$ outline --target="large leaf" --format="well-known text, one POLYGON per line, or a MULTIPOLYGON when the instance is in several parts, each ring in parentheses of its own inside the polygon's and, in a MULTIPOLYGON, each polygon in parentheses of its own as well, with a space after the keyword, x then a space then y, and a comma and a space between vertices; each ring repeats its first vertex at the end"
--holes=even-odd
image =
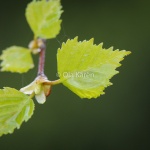
POLYGON ((60 4, 60 0, 51 0, 47 1, 45 0, 37 1, 35 0, 28 4, 26 11, 26 17, 29 24, 36 37, 39 37, 47 39, 54 38, 55 38, 58 33, 59 33, 60 29, 61 20, 59 20, 60 17, 62 12, 61 8, 62 8, 60 4))
POLYGON ((3 51, 2 55, 0 57, 1 61, 2 59, 1 67, 2 67, 1 71, 8 71, 22 73, 26 72, 30 69, 34 67, 33 61, 31 55, 31 51, 28 49, 21 47, 17 46, 13 46, 11 47, 10 47, 3 51))
POLYGON ((16 127, 17 128, 19 129, 23 121, 27 121, 32 115, 34 110, 34 104, 32 100, 30 97, 15 89, 6 87, 7 88, 1 89, 0 90, 0 136, 4 135, 2 134, 12 133, 16 127))
POLYGON ((71 90, 75 93, 82 98, 95 98, 101 95, 102 94, 104 94, 103 90, 108 86, 112 84, 109 80, 116 74, 119 72, 115 70, 115 69, 120 66, 120 61, 123 60, 123 57, 131 53, 129 51, 121 50, 123 51, 115 50, 113 52, 113 48, 106 49, 102 48, 102 44, 98 45, 93 45, 93 39, 92 39, 88 41, 78 42, 77 37, 75 39, 71 40, 69 40, 65 43, 63 43, 61 49, 58 49, 57 59, 58 63, 58 73, 60 77, 61 82, 71 90))

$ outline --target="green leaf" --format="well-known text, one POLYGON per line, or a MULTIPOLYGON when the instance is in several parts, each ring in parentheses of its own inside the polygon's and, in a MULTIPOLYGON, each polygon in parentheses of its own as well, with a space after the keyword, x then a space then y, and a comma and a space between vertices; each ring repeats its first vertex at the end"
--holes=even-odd
POLYGON ((2 60, 1 64, 0 64, 2 68, 1 71, 7 71, 21 73, 27 72, 28 70, 34 67, 33 61, 31 55, 31 51, 28 49, 21 47, 15 46, 11 46, 13 47, 10 47, 3 51, 2 55, 0 57, 1 61, 2 60))
POLYGON ((59 32, 61 27, 60 28, 61 20, 58 19, 60 18, 62 11, 61 9, 62 7, 60 3, 60 0, 51 0, 47 1, 45 0, 37 1, 35 0, 28 4, 26 11, 26 17, 29 24, 31 28, 35 35, 35 37, 45 38, 46 39, 55 38, 59 32))
POLYGON ((6 87, 4 89, 0 89, 0 136, 2 136, 4 134, 13 133, 13 132, 15 128, 19 129, 23 121, 28 121, 32 115, 34 110, 34 104, 32 100, 30 97, 15 89, 6 87))
POLYGON ((58 49, 57 57, 58 65, 58 73, 60 77, 61 82, 67 87, 75 93, 82 98, 96 98, 102 94, 104 94, 103 90, 108 86, 112 84, 109 80, 116 74, 117 74, 116 68, 120 66, 121 65, 119 62, 124 59, 122 58, 125 56, 131 53, 128 51, 123 50, 119 51, 120 50, 114 50, 113 52, 113 48, 106 49, 102 48, 102 44, 97 45, 93 45, 93 39, 92 39, 88 41, 78 42, 77 37, 75 39, 71 40, 69 40, 65 43, 63 43, 61 49, 58 49))

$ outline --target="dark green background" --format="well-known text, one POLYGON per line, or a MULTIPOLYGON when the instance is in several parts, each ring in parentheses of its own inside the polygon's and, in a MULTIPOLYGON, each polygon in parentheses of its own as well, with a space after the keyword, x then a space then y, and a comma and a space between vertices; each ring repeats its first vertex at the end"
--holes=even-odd
MULTIPOLYGON (((115 84, 109 87, 105 90, 106 94, 96 99, 89 100, 87 99, 81 99, 62 85, 53 87, 51 95, 47 98, 47 102, 43 105, 39 105, 35 100, 35 111, 33 116, 27 123, 23 123, 20 130, 16 130, 13 134, 0 137, 0 150, 83 150, 138 150, 146 150, 150 148, 150 137, 149 110, 150 106, 149 97, 150 57, 150 0, 122 0, 118 1, 104 0, 81 1, 77 0, 62 0, 64 12, 62 16, 62 30, 56 39, 49 40, 48 45, 46 59, 46 75, 52 80, 57 79, 56 74, 57 70, 56 53, 60 44, 68 38, 73 38, 78 35, 80 40, 89 39, 94 37, 96 45, 103 41, 105 49, 113 45, 115 49, 124 49, 132 51, 131 55, 124 59, 122 67, 117 69, 121 72, 110 80, 115 84)), ((1 1, 0 6, 0 51, 11 45, 27 46, 33 36, 24 16, 25 8, 29 0, 14 0, 10 1, 1 1)), ((37 65, 34 69, 23 75, 12 73, 0 73, 0 88, 7 86, 19 89, 28 84, 35 78, 37 70, 37 65)), ((34 57, 35 63, 37 62, 37 57, 34 57)))

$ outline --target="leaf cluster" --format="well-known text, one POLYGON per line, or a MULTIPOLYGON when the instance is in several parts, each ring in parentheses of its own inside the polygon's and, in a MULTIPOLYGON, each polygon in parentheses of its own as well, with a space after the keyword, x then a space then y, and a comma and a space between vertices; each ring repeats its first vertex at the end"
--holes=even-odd
MULTIPOLYGON (((66 43, 62 43, 62 47, 57 49, 57 68, 59 76, 59 79, 54 81, 50 81, 43 72, 38 75, 33 82, 19 90, 13 89, 15 88, 5 87, 4 89, 0 89, 0 136, 4 134, 11 133, 13 132, 15 128, 20 128, 23 121, 27 121, 32 115, 34 110, 34 103, 32 99, 35 95, 36 100, 41 104, 45 103, 46 97, 50 94, 51 88, 54 85, 61 83, 72 91, 80 97, 89 99, 96 98, 104 93, 104 89, 113 84, 109 81, 114 75, 118 73, 117 68, 122 65, 120 63, 131 51, 119 50, 113 50, 113 46, 107 49, 103 48, 103 44, 101 43, 98 45, 94 44, 94 39, 86 40, 82 41, 78 41, 78 36, 73 39, 68 39, 66 43)), ((18 73, 25 73, 34 67, 33 59, 31 54, 41 54, 45 49, 46 45, 45 41, 48 39, 55 38, 59 33, 61 28, 61 24, 62 20, 60 18, 63 11, 61 5, 60 0, 38 0, 40 1, 34 0, 28 4, 25 15, 28 23, 34 35, 33 39, 29 44, 28 48, 23 47, 14 45, 7 48, 3 51, 0 57, 1 63, 1 71, 6 71, 18 73)), ((40 58, 44 60, 44 57, 40 58)))

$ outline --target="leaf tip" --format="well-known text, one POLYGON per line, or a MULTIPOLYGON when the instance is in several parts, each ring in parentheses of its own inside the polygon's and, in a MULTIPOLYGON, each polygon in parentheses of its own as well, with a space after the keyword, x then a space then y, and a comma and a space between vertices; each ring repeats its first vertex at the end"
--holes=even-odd
POLYGON ((132 53, 131 51, 126 51, 126 55, 128 55, 132 53))
POLYGON ((77 35, 74 39, 74 41, 76 41, 77 43, 78 39, 78 37, 77 35))
POLYGON ((102 42, 98 45, 101 49, 103 46, 103 42, 102 42))
POLYGON ((109 51, 113 51, 114 47, 112 46, 109 48, 108 49, 109 51))
POLYGON ((88 41, 92 44, 94 43, 94 38, 92 38, 88 41))

